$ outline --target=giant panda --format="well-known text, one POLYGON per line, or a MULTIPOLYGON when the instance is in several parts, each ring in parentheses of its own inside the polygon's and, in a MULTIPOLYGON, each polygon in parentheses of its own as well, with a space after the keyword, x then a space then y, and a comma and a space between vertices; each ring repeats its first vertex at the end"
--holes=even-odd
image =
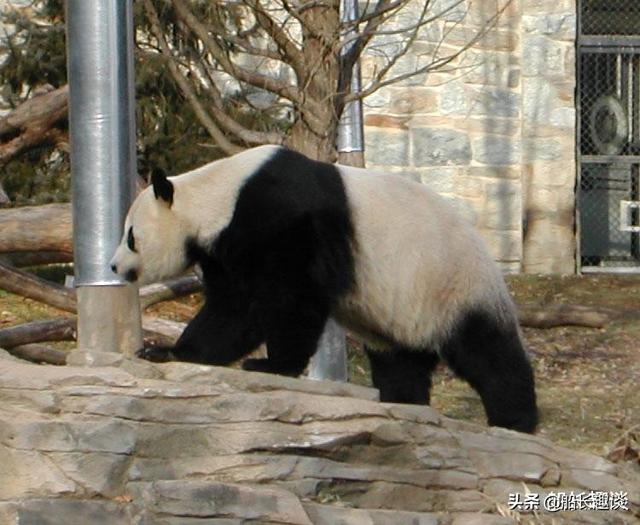
POLYGON ((381 402, 429 404, 432 372, 441 359, 480 394, 489 424, 532 433, 538 423, 533 372, 521 341, 515 309, 501 274, 477 232, 456 214, 450 203, 426 187, 395 175, 315 161, 281 146, 259 146, 172 178, 155 171, 151 184, 133 203, 125 221, 123 238, 111 262, 113 271, 132 281, 146 283, 174 276, 197 264, 201 267, 205 289, 205 303, 173 347, 144 348, 138 356, 153 361, 179 360, 224 366, 247 355, 263 342, 267 345, 267 359, 245 359, 243 369, 295 376, 303 372, 315 350, 328 317, 332 317, 365 343, 374 385, 379 389, 381 402))

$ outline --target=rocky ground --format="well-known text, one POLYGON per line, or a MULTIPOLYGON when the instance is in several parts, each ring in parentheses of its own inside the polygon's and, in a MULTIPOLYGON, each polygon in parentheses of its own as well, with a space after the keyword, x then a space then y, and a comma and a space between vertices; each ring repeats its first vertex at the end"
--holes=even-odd
POLYGON ((265 523, 318 524, 429 524, 588 523, 637 523, 640 518, 640 474, 624 464, 614 464, 596 456, 559 447, 542 438, 445 418, 430 408, 378 403, 375 391, 359 386, 285 378, 241 371, 178 363, 160 365, 123 360, 118 368, 57 367, 28 364, 0 351, 0 523, 51 525, 154 524, 165 525, 265 523), (539 494, 598 491, 627 494, 629 510, 523 514, 508 511, 509 495, 528 492, 539 494))

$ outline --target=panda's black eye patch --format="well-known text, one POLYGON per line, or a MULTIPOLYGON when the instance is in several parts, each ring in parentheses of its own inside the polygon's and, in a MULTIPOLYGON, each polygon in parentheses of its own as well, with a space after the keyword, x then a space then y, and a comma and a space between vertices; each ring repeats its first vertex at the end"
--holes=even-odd
POLYGON ((130 250, 134 252, 136 252, 135 245, 135 239, 133 233, 133 229, 131 226, 128 231, 127 240, 127 245, 130 250))

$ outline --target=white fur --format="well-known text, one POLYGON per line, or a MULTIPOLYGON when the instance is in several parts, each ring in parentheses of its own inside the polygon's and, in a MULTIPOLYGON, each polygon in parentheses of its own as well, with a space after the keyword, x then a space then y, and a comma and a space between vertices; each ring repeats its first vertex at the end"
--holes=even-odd
POLYGON ((385 335, 410 347, 421 348, 428 346, 437 349, 441 339, 447 335, 464 307, 482 305, 499 319, 512 318, 513 308, 501 275, 479 234, 459 216, 447 201, 424 186, 397 176, 350 167, 340 166, 349 201, 356 234, 356 287, 339 305, 335 315, 342 323, 365 339, 371 346, 383 350, 392 344, 385 335))
POLYGON ((119 274, 126 275, 129 270, 136 270, 140 284, 152 282, 172 277, 185 271, 188 264, 185 251, 185 240, 190 236, 204 246, 230 222, 238 192, 245 180, 258 170, 260 166, 278 151, 279 146, 261 146, 211 163, 181 175, 168 178, 174 184, 174 200, 171 208, 164 201, 155 198, 152 187, 146 188, 134 201, 126 218, 123 236, 111 262, 116 267, 119 274), (133 225, 136 252, 132 252, 127 245, 127 233, 133 225))

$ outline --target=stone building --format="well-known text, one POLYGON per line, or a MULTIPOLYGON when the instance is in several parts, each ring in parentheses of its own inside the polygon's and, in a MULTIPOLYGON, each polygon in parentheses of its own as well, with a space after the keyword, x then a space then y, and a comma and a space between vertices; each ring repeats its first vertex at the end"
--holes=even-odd
MULTIPOLYGON (((422 60, 469 42, 501 6, 507 6, 494 26, 446 71, 420 75, 380 89, 365 100, 366 165, 405 172, 452 199, 482 231, 494 255, 506 272, 565 273, 580 271, 639 271, 638 234, 626 230, 638 223, 638 169, 640 129, 640 39, 640 5, 634 0, 513 0, 507 5, 505 0, 441 0, 435 3, 440 9, 452 6, 438 22, 421 31, 410 53, 399 61, 395 68, 417 68, 422 60)), ((375 69, 376 57, 369 54, 363 61, 364 81, 375 69)))

